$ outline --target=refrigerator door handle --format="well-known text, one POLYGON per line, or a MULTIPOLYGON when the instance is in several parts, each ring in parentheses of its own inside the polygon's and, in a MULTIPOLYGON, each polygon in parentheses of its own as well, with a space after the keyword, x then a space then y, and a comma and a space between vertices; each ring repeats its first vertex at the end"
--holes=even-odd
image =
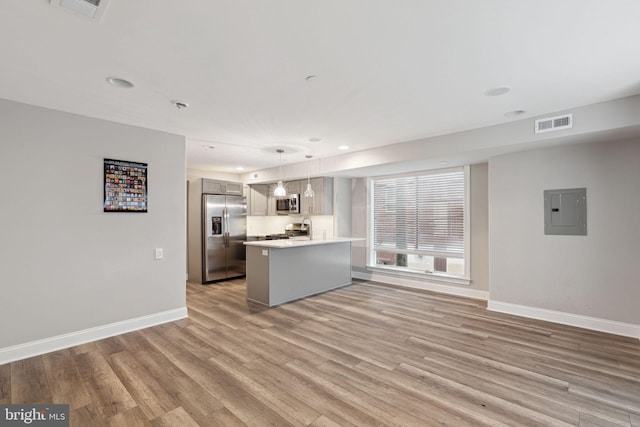
POLYGON ((230 217, 229 212, 229 208, 225 207, 223 211, 224 219, 224 231, 223 229, 224 235, 224 243, 225 247, 229 247, 230 243, 229 234, 229 219, 230 217))

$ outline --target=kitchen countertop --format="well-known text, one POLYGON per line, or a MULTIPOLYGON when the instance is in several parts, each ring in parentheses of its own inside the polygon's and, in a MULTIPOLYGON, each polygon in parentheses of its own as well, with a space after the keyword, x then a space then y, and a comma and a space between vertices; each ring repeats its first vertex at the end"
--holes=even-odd
POLYGON ((275 240, 253 241, 244 242, 244 245, 249 246, 256 246, 275 249, 282 249, 298 247, 337 243, 359 241, 364 241, 364 238, 353 238, 337 237, 335 238, 307 240, 309 239, 287 239, 275 240))

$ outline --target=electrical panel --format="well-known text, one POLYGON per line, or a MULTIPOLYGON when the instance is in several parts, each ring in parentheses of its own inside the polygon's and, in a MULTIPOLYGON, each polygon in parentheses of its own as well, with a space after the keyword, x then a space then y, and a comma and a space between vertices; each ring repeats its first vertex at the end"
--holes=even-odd
POLYGON ((545 235, 587 235, 586 188, 544 190, 544 215, 545 235))

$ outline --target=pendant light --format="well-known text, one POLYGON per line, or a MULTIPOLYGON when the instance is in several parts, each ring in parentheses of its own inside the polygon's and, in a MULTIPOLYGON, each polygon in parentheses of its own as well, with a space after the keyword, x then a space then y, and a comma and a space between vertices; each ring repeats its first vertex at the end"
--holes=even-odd
MULTIPOLYGON (((286 190, 284 187, 282 180, 280 178, 277 183, 277 185, 274 191, 274 196, 277 197, 282 197, 286 196, 286 190)), ((279 179, 282 175, 281 173, 282 153, 284 153, 284 149, 277 149, 276 152, 279 153, 280 157, 279 175, 279 179)))
MULTIPOLYGON (((308 172, 308 181, 306 189, 303 194, 304 197, 308 198, 312 198, 315 194, 310 182, 310 170, 309 164, 307 168, 308 172)), ((309 154, 304 157, 310 160, 313 156, 309 154)))

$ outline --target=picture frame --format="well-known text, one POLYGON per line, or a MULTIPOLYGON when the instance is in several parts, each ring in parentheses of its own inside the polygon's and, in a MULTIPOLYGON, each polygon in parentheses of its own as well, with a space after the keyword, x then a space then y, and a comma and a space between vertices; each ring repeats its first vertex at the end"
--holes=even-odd
POLYGON ((103 187, 104 191, 103 204, 103 212, 121 212, 144 213, 148 212, 148 187, 147 174, 148 164, 139 162, 110 159, 105 158, 103 172, 103 187))

